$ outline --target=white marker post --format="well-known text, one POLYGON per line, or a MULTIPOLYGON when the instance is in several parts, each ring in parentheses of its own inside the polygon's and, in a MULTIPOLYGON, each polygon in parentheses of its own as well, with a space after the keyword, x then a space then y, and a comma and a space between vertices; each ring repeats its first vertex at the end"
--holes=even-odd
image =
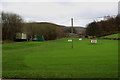
POLYGON ((79 40, 82 40, 82 38, 79 38, 79 40))
POLYGON ((72 42, 72 39, 69 39, 68 42, 72 42))

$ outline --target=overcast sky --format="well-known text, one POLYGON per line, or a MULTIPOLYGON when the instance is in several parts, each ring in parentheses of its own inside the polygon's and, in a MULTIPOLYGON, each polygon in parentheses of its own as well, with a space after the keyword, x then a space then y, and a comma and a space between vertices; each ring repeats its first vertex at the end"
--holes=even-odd
POLYGON ((1 0, 0 6, 2 11, 15 13, 21 15, 26 22, 34 21, 41 22, 48 22, 57 23, 55 24, 70 26, 70 19, 73 18, 74 20, 74 26, 79 26, 86 27, 84 26, 94 20, 98 21, 104 18, 95 18, 97 17, 101 17, 109 15, 111 16, 113 15, 117 15, 118 13, 118 0, 115 0, 114 2, 111 0, 109 0, 109 2, 105 0, 101 1, 100 0, 95 2, 92 0, 88 2, 86 0, 83 2, 79 0, 38 0, 40 1, 36 0, 1 0), (91 18, 93 19, 88 19, 91 18))

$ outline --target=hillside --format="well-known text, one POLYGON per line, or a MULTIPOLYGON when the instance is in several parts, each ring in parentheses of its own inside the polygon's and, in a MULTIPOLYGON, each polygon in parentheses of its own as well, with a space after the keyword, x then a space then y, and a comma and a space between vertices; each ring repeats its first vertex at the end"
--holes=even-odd
POLYGON ((53 40, 57 38, 60 38, 64 36, 64 32, 62 31, 65 31, 61 29, 64 28, 58 25, 53 23, 43 22, 33 22, 31 23, 25 23, 23 29, 23 33, 26 33, 29 39, 30 38, 32 37, 30 36, 34 37, 34 35, 43 35, 46 41, 47 40, 53 40))
POLYGON ((100 38, 120 38, 119 34, 120 36, 120 33, 116 34, 109 35, 105 36, 100 38))

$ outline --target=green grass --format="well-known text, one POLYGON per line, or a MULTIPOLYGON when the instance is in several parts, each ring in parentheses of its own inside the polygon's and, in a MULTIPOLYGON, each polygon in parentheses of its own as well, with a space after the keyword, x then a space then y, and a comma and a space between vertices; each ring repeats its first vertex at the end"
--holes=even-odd
POLYGON ((2 78, 2 44, 0 44, 0 78, 2 78))
POLYGON ((77 40, 79 39, 74 39, 74 46, 73 50, 71 47, 71 43, 66 41, 69 39, 65 38, 67 39, 61 39, 52 41, 38 42, 27 42, 15 43, 3 44, 3 77, 6 78, 116 78, 118 75, 118 41, 116 40, 98 40, 98 43, 96 44, 91 44, 89 39, 85 39, 81 41, 77 40))
POLYGON ((114 34, 102 37, 103 38, 120 38, 120 33, 116 34, 114 34))

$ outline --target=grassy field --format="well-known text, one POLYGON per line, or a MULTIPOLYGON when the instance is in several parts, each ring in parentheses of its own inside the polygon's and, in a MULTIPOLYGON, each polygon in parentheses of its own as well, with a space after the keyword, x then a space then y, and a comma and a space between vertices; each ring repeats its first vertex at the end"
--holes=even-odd
POLYGON ((120 33, 118 34, 114 34, 102 37, 103 38, 120 38, 120 33))
POLYGON ((69 39, 65 38, 63 39, 55 40, 51 41, 39 42, 25 42, 13 43, 3 44, 3 77, 6 78, 116 78, 118 75, 118 41, 116 40, 98 40, 98 43, 96 44, 92 44, 90 43, 90 39, 84 39, 81 41, 77 40, 79 39, 74 39, 74 46, 73 50, 71 47, 71 43, 66 41, 69 39))
POLYGON ((2 44, 0 44, 0 78, 2 78, 2 44))

